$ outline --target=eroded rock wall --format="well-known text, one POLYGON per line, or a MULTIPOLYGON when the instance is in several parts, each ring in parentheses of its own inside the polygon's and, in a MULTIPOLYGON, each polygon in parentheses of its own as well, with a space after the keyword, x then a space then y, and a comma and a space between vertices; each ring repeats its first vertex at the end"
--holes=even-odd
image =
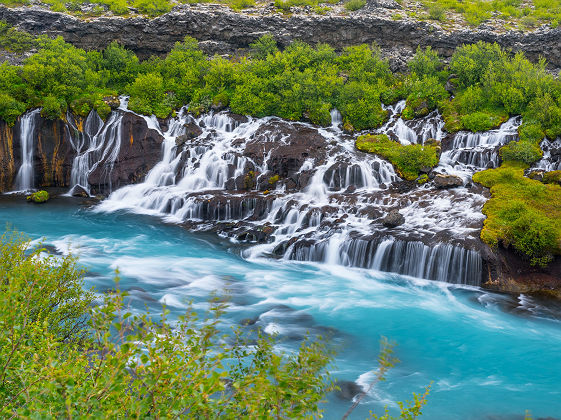
POLYGON ((301 40, 311 44, 327 43, 338 49, 347 46, 374 42, 380 45, 385 53, 394 58, 393 64, 395 68, 403 67, 404 61, 399 58, 409 56, 418 46, 430 46, 445 57, 449 57, 457 46, 478 41, 496 42, 506 48, 524 52, 533 60, 543 55, 554 68, 561 68, 561 29, 541 29, 528 33, 513 31, 499 33, 490 29, 468 29, 449 31, 440 30, 430 23, 411 20, 393 20, 371 11, 358 12, 347 15, 293 15, 286 17, 280 14, 261 14, 237 13, 224 6, 177 6, 173 11, 154 19, 143 18, 103 17, 85 20, 35 7, 15 8, 0 7, 0 19, 34 34, 60 35, 67 41, 78 47, 90 50, 103 48, 115 39, 136 53, 142 58, 166 54, 176 42, 188 35, 200 41, 203 49, 209 53, 230 54, 241 48, 246 48, 264 33, 272 33, 283 47, 295 40, 301 40))

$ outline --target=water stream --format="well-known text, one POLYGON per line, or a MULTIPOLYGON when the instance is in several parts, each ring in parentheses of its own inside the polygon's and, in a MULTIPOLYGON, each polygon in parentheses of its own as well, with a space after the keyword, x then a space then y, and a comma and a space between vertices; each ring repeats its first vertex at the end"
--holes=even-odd
MULTIPOLYGON (((384 405, 396 400, 410 399, 411 392, 419 392, 434 380, 424 418, 438 420, 521 419, 527 408, 535 417, 544 416, 560 417, 561 398, 558 379, 561 374, 559 351, 561 344, 561 308, 551 303, 545 304, 531 297, 493 294, 478 288, 417 279, 371 270, 345 268, 338 265, 303 263, 262 258, 242 259, 236 247, 217 241, 214 235, 190 233, 177 226, 158 223, 155 218, 119 211, 111 214, 97 213, 58 201, 42 206, 24 205, 10 197, 3 197, 0 203, 0 223, 10 222, 16 228, 36 238, 44 237, 46 242, 64 254, 71 249, 88 269, 87 283, 101 291, 113 288, 113 269, 120 268, 122 288, 130 291, 133 310, 143 310, 146 304, 153 313, 158 313, 164 301, 175 316, 185 310, 188 301, 193 301, 197 310, 204 310, 212 291, 227 291, 231 297, 226 316, 226 325, 240 325, 243 318, 252 320, 253 326, 269 333, 279 332, 283 349, 292 350, 305 333, 332 335, 331 343, 338 348, 334 377, 364 386, 371 380, 381 335, 398 342, 397 355, 402 361, 390 374, 387 382, 377 385, 351 418, 366 418, 370 409, 381 413, 384 405)), ((331 395, 326 406, 326 419, 338 419, 350 403, 331 395)))

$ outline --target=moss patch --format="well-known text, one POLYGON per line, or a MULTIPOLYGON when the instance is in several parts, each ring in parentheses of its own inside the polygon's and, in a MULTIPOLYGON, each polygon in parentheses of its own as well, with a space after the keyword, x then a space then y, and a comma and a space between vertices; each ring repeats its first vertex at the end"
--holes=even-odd
POLYGON ((31 202, 38 203, 44 203, 49 200, 49 195, 47 191, 41 190, 27 196, 27 200, 31 202))
POLYGON ((544 266, 551 261, 553 256, 561 253, 561 186, 552 184, 546 184, 524 177, 525 164, 517 162, 505 162, 500 168, 487 170, 474 174, 473 180, 491 189, 492 198, 483 206, 483 213, 487 216, 481 234, 481 239, 488 244, 495 247, 501 244, 506 247, 512 246, 519 252, 529 258, 531 264, 544 266))
POLYGON ((374 153, 392 163, 401 177, 407 180, 416 180, 424 168, 431 168, 437 165, 439 161, 437 150, 437 146, 433 145, 401 145, 400 143, 390 140, 388 136, 383 133, 378 135, 364 135, 357 138, 356 143, 357 149, 369 153, 374 153))

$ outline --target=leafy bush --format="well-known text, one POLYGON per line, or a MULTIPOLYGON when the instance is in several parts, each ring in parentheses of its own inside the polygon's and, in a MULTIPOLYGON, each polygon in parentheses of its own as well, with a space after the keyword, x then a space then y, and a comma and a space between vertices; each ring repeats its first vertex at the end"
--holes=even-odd
POLYGON ((132 111, 148 115, 154 114, 159 117, 164 118, 170 114, 171 108, 165 105, 164 100, 166 95, 162 78, 159 74, 153 73, 142 75, 137 77, 133 84, 128 87, 128 91, 131 96, 129 103, 129 107, 132 111))
POLYGON ((268 55, 278 53, 278 47, 275 38, 270 34, 265 34, 258 39, 254 42, 250 44, 250 49, 251 47, 253 57, 260 59, 266 59, 268 55))
POLYGON ((525 141, 514 141, 501 148, 499 152, 500 156, 503 161, 518 161, 523 162, 529 165, 541 159, 544 154, 538 145, 525 141))
POLYGON ((436 51, 432 50, 430 46, 423 50, 418 45, 415 55, 408 63, 408 67, 411 73, 415 73, 418 77, 429 76, 437 76, 443 66, 443 64, 436 51))
POLYGON ((24 113, 27 107, 24 103, 18 101, 9 95, 5 93, 0 93, 0 119, 6 121, 9 125, 13 125, 17 120, 20 115, 24 113))
POLYGON ((436 166, 439 160, 436 146, 430 145, 425 146, 419 145, 402 145, 389 139, 384 133, 379 135, 367 135, 359 136, 356 141, 356 145, 357 149, 365 152, 376 154, 392 163, 397 170, 400 176, 408 180, 414 180, 418 178, 421 171, 436 166))
MULTIPOLYGON (((0 250, 0 356, 0 415, 27 418, 64 418, 89 416, 99 418, 167 418, 176 417, 203 418, 321 418, 323 410, 318 406, 335 387, 326 368, 334 356, 323 341, 305 340, 293 354, 287 354, 274 348, 274 339, 259 335, 255 340, 244 337, 240 329, 225 336, 219 328, 224 307, 212 302, 210 314, 200 320, 192 309, 175 322, 169 322, 167 309, 156 322, 146 314, 135 316, 126 311, 126 294, 117 289, 105 295, 101 305, 92 305, 94 294, 82 289, 83 272, 72 257, 56 258, 39 256, 41 249, 30 252, 30 242, 15 233, 1 237, 0 250)), ((385 340, 382 345, 375 382, 384 380, 386 373, 398 361, 393 355, 393 346, 385 340)), ((403 415, 420 415, 430 386, 423 395, 415 395, 412 403, 399 403, 403 415)))
POLYGON ((43 99, 43 106, 41 110, 41 116, 42 116, 48 119, 57 119, 62 117, 66 111, 67 106, 65 101, 54 96, 48 96, 43 99))
POLYGON ((25 32, 17 30, 6 23, 0 20, 0 48, 11 52, 20 53, 28 51, 36 46, 35 37, 25 32))
POLYGON ((490 114, 486 112, 475 112, 462 116, 461 119, 462 125, 464 128, 473 132, 482 131, 486 131, 498 126, 502 123, 505 122, 508 116, 504 114, 502 115, 496 115, 490 114))

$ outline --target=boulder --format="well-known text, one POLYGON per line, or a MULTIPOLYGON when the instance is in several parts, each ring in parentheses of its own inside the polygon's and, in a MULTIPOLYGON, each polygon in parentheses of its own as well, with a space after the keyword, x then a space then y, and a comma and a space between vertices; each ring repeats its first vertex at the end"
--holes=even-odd
POLYGON ((356 382, 344 380, 340 380, 335 383, 340 390, 335 391, 335 395, 341 400, 352 401, 354 397, 364 392, 361 386, 356 383, 356 382))
POLYGON ((382 220, 382 223, 385 227, 392 228, 402 225, 405 221, 405 219, 403 215, 396 209, 393 209, 395 210, 391 210, 382 220))
POLYGON ((447 188, 453 188, 463 186, 463 180, 459 176, 442 174, 437 174, 434 179, 435 186, 442 189, 447 188))
POLYGON ((189 122, 184 125, 185 130, 186 128, 186 133, 182 135, 177 137, 175 141, 177 146, 181 146, 190 140, 194 139, 201 135, 203 131, 198 125, 193 122, 189 122))

